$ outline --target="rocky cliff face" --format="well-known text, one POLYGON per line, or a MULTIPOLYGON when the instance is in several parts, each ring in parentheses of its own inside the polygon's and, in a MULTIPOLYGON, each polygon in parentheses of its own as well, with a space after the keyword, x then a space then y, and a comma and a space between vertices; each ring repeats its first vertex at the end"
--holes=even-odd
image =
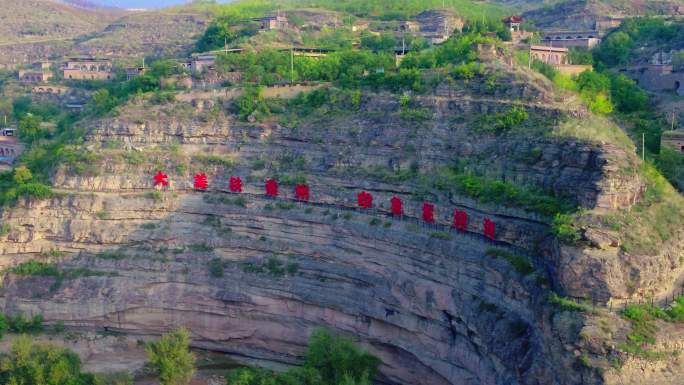
MULTIPOLYGON (((577 337, 584 321, 575 315, 555 312, 546 301, 550 286, 577 294, 602 292, 605 300, 615 293, 604 271, 619 271, 619 264, 599 263, 579 267, 571 262, 579 253, 559 248, 544 217, 518 208, 493 206, 425 183, 424 179, 461 160, 471 172, 544 189, 590 209, 611 210, 632 206, 643 190, 634 155, 620 147, 552 135, 559 121, 587 113, 569 108, 543 87, 511 77, 493 91, 466 84, 444 87, 437 94, 414 99, 410 112, 424 117, 416 120, 391 94, 366 94, 357 110, 333 107, 304 115, 277 115, 261 123, 243 123, 228 113, 230 102, 217 98, 210 105, 189 101, 155 107, 146 102, 130 105, 116 117, 94 122, 85 146, 100 154, 98 162, 78 174, 67 164, 53 178, 59 197, 42 202, 25 202, 1 215, 12 231, 0 239, 0 265, 7 267, 31 259, 50 259, 63 269, 62 277, 22 277, 6 273, 0 301, 4 313, 40 313, 49 321, 63 320, 68 326, 107 329, 142 335, 158 334, 182 323, 192 331, 195 345, 277 368, 298 363, 311 330, 323 325, 354 337, 383 360, 381 382, 391 384, 601 384, 599 373, 577 365, 577 354, 585 344, 577 337), (304 175, 312 189, 314 205, 263 198, 263 180, 276 174, 283 180, 304 175), (519 105, 530 111, 530 125, 501 137, 477 132, 478 116, 505 111, 519 105), (352 209, 358 190, 372 191, 379 208, 367 213, 352 209), (468 233, 449 230, 454 208, 466 209, 471 216, 468 233), (390 196, 405 197, 407 217, 401 220, 385 215, 390 196), (421 199, 437 204, 437 224, 427 225, 419 223, 421 199), (211 193, 192 192, 192 175, 200 170, 209 174, 211 193), (151 187, 151 176, 160 169, 170 174, 170 189, 156 193, 151 187), (246 186, 242 197, 225 193, 229 175, 242 175, 246 186), (518 255, 530 259, 536 272, 514 269, 505 259, 518 255), (497 242, 489 241, 481 235, 484 217, 497 222, 497 242), (401 171, 417 168, 423 177, 400 178, 401 171), (496 101, 489 91, 518 97, 496 101)), ((292 198, 291 184, 281 186, 283 197, 292 198)))

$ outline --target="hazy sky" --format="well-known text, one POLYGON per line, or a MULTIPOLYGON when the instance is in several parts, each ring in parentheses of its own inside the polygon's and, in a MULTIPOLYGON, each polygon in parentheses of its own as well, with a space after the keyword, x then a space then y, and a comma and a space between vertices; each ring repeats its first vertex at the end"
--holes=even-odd
MULTIPOLYGON (((188 2, 188 0, 96 0, 95 2, 106 5, 111 5, 120 7, 125 8, 148 8, 161 7, 182 4, 188 2)), ((218 2, 229 2, 225 0, 223 0, 218 2)))

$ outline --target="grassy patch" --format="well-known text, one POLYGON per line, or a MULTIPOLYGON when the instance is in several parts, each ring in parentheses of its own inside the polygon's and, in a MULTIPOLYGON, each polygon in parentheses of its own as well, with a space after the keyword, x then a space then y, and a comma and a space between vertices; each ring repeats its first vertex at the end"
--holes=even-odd
POLYGON ((579 303, 567 298, 558 295, 552 292, 547 298, 548 302, 556 306, 562 311, 577 312, 592 313, 595 311, 591 305, 584 303, 579 303))
POLYGON ((605 142, 617 144, 621 147, 629 151, 634 151, 634 144, 628 135, 606 117, 591 114, 580 118, 570 118, 561 123, 554 131, 552 135, 562 137, 567 137, 583 139, 595 143, 605 142))
POLYGON ((55 265, 56 264, 36 261, 27 261, 11 269, 10 271, 15 274, 22 276, 30 276, 51 277, 55 279, 49 290, 53 291, 57 290, 65 279, 74 279, 82 277, 101 276, 107 276, 112 274, 106 272, 96 271, 85 268, 69 269, 60 269, 55 265))
POLYGON ((661 252, 664 244, 673 238, 678 230, 684 227, 684 199, 650 163, 646 162, 642 164, 642 172, 646 185, 646 189, 640 202, 628 210, 622 210, 599 218, 607 227, 630 230, 620 232, 622 251, 637 255, 656 255, 661 252))
POLYGON ((109 212, 103 210, 95 213, 95 215, 98 219, 103 220, 105 220, 109 218, 110 216, 109 212))
POLYGON ((223 277, 224 275, 225 263, 219 258, 214 258, 209 261, 207 265, 211 276, 217 278, 223 277))
POLYGON ((579 230, 575 225, 575 215, 558 213, 552 221, 551 226, 553 233, 563 242, 571 244, 577 243, 581 238, 579 230))
POLYGON ((163 197, 162 193, 159 191, 153 191, 145 194, 145 196, 146 198, 154 201, 154 202, 158 202, 162 201, 163 197))
POLYGON ((102 251, 96 254, 95 257, 98 258, 108 260, 120 260, 125 259, 129 257, 123 250, 117 249, 119 250, 110 250, 102 251))
POLYGON ((505 250, 499 249, 491 248, 486 251, 486 255, 492 257, 501 258, 507 261, 513 267, 515 271, 523 275, 528 275, 535 271, 534 267, 527 257, 511 253, 505 250))
POLYGON ((657 360, 665 357, 667 353, 661 352, 657 352, 649 349, 649 345, 655 344, 656 340, 656 334, 658 330, 655 319, 669 319, 668 314, 663 310, 654 306, 648 305, 630 305, 625 308, 622 313, 623 317, 631 321, 632 326, 632 330, 627 336, 627 341, 618 346, 619 349, 646 359, 657 360))
POLYGON ((0 325, 4 326, 12 332, 20 334, 35 334, 43 331, 43 319, 42 315, 35 315, 31 318, 27 318, 21 313, 16 313, 16 314, 9 316, 0 315, 0 325))
POLYGON ((286 264, 279 258, 276 256, 271 256, 260 263, 243 263, 241 266, 242 270, 249 273, 265 273, 275 277, 281 277, 287 275, 294 275, 298 272, 299 266, 297 263, 291 261, 286 264))
POLYGON ((540 189, 526 186, 522 186, 508 182, 492 179, 482 176, 472 175, 465 172, 456 167, 448 167, 436 171, 427 181, 433 187, 441 191, 459 193, 477 200, 483 203, 492 203, 510 206, 516 206, 551 217, 559 213, 569 212, 575 210, 575 205, 571 200, 564 197, 558 197, 540 189))
POLYGON ((192 161, 199 163, 203 165, 211 165, 223 167, 229 169, 233 168, 239 163, 231 157, 225 156, 206 154, 198 154, 192 156, 192 161))
POLYGON ((244 196, 240 196, 232 197, 228 195, 216 194, 204 194, 203 197, 204 202, 211 204, 236 205, 234 206, 246 207, 247 201, 244 196))
POLYGON ((192 244, 188 246, 191 251, 196 252, 205 252, 203 253, 209 252, 213 252, 214 248, 210 246, 205 243, 199 243, 195 244, 192 244))
POLYGON ((447 232, 439 231, 435 231, 430 233, 430 237, 435 239, 446 240, 450 240, 453 238, 452 235, 447 232))
POLYGON ((49 276, 54 277, 58 276, 60 272, 56 265, 50 263, 35 261, 29 261, 20 264, 10 270, 13 273, 22 276, 49 276))
POLYGON ((291 202, 284 202, 280 201, 276 203, 276 207, 281 210, 290 210, 295 208, 295 203, 291 202))

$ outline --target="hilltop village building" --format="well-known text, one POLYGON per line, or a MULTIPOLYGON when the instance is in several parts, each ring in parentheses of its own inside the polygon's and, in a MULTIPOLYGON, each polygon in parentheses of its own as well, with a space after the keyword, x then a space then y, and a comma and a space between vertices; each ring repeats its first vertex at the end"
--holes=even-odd
POLYGON ((684 97, 684 72, 680 66, 676 67, 673 62, 673 56, 675 56, 675 52, 658 52, 653 55, 648 63, 627 68, 622 70, 626 75, 635 80, 640 87, 652 92, 673 92, 684 97))
POLYGON ((586 70, 591 69, 591 65, 576 65, 570 64, 568 56, 568 48, 564 48, 545 46, 531 45, 529 53, 530 57, 530 61, 538 60, 552 66, 560 72, 570 76, 577 75, 586 70))
POLYGON ((530 38, 534 35, 530 32, 526 32, 522 30, 523 17, 516 15, 512 15, 502 19, 502 21, 509 30, 511 34, 512 41, 517 43, 526 38, 530 38))
POLYGON ((51 63, 47 61, 39 62, 33 64, 31 69, 22 69, 18 71, 18 77, 20 81, 28 83, 46 83, 53 77, 53 73, 51 71, 51 63))
POLYGON ((523 20, 521 16, 513 15, 511 16, 505 17, 502 21, 511 32, 520 32, 521 30, 521 25, 523 20))
POLYGON ((144 74, 145 73, 147 69, 144 67, 128 67, 130 68, 126 68, 126 70, 127 80, 131 80, 134 78, 144 74))
POLYGON ((556 67, 569 64, 568 59, 568 49, 564 48, 545 46, 532 45, 530 48, 530 60, 538 60, 542 62, 556 67))
POLYGON ((63 79, 84 80, 112 80, 112 60, 89 57, 79 57, 77 58, 69 58, 62 69, 63 79))
POLYGON ((19 155, 24 151, 25 147, 19 140, 16 132, 16 128, 4 128, 0 130, 0 165, 7 166, 11 166, 19 155))
POLYGON ((262 31, 280 30, 288 28, 288 20, 286 15, 277 14, 277 15, 268 16, 259 18, 250 19, 250 21, 259 23, 259 30, 262 31))
POLYGON ((462 19, 445 10, 429 10, 420 13, 413 18, 418 27, 418 31, 415 31, 414 34, 423 38, 430 44, 441 44, 450 38, 456 30, 461 31, 464 24, 462 19))
POLYGON ((684 130, 676 130, 674 131, 667 131, 662 133, 661 140, 661 146, 667 146, 672 148, 684 154, 684 130))
POLYGON ((579 47, 589 49, 593 48, 600 44, 601 40, 598 30, 589 30, 587 31, 545 31, 542 36, 544 43, 556 47, 566 48, 575 47, 579 47))
POLYGON ((179 63, 180 67, 189 71, 199 73, 204 72, 215 69, 215 65, 217 57, 217 54, 213 53, 203 53, 201 54, 196 54, 192 55, 189 59, 181 60, 179 63))

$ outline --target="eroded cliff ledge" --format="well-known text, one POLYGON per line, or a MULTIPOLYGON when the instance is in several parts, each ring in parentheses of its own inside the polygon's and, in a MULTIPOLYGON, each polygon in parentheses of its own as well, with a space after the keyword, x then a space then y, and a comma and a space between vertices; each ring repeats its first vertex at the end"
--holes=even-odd
MULTIPOLYGON (((85 146, 99 155, 93 165, 63 165, 52 179, 59 196, 50 200, 25 202, 1 215, 12 230, 0 239, 1 265, 7 267, 32 259, 50 258, 65 271, 79 271, 64 278, 5 276, 0 304, 5 313, 40 313, 49 321, 63 320, 68 326, 117 330, 135 334, 157 334, 182 323, 190 328, 196 346, 229 353, 244 361, 276 366, 297 364, 311 330, 324 325, 354 337, 383 360, 381 382, 395 384, 559 384, 602 383, 599 372, 577 364, 577 355, 587 346, 579 337, 584 321, 576 315, 556 311, 546 302, 549 290, 605 302, 625 294, 619 290, 629 276, 617 244, 591 245, 591 226, 582 249, 560 248, 549 227, 550 218, 526 208, 486 203, 461 194, 450 186, 453 170, 539 190, 589 210, 606 213, 633 207, 645 191, 631 147, 564 135, 561 128, 569 121, 593 123, 589 113, 554 94, 544 82, 513 70, 502 71, 493 90, 472 83, 438 87, 432 95, 414 98, 408 110, 393 95, 368 92, 353 110, 341 100, 307 113, 281 113, 261 123, 240 122, 230 112, 230 97, 206 97, 159 106, 141 100, 125 107, 117 116, 93 122, 85 146), (314 205, 263 198, 263 179, 276 176, 283 180, 283 197, 292 198, 291 182, 304 177, 312 188, 314 205), (516 106, 528 110, 529 121, 502 136, 480 131, 483 116, 505 112, 516 106), (380 206, 372 213, 351 209, 358 191, 371 190, 380 206), (422 225, 417 219, 423 198, 437 205, 437 226, 422 225), (407 218, 400 220, 383 214, 393 194, 407 201, 407 218), (454 208, 466 209, 471 216, 468 233, 449 230, 454 208), (192 192, 192 174, 202 171, 209 175, 211 193, 192 192), (159 169, 168 173, 173 184, 166 191, 152 190, 151 176, 159 169), (246 186, 242 197, 225 192, 229 175, 242 175, 246 186), (484 217, 497 222, 497 242, 489 241, 480 234, 484 217), (584 257, 608 248, 615 262, 584 263, 584 257), (531 262, 533 272, 517 269, 507 261, 519 256, 531 262)), ((679 274, 679 259, 669 266, 657 258, 637 284, 643 291, 662 287, 679 274)))

